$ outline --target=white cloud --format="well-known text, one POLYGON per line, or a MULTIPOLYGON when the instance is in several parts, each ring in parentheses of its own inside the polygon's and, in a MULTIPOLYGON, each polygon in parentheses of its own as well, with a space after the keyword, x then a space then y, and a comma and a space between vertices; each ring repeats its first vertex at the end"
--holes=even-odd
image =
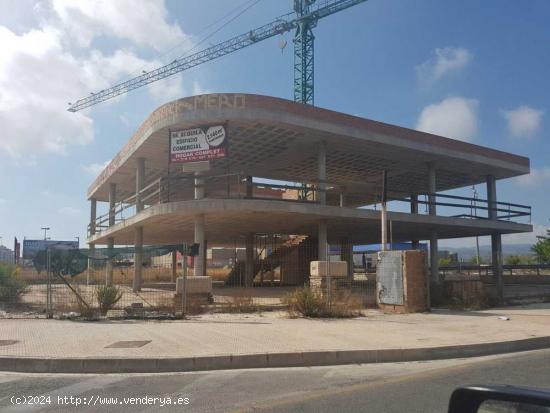
POLYGON ((79 215, 81 211, 78 209, 73 207, 67 206, 60 208, 58 212, 63 215, 73 216, 78 215, 79 215))
POLYGON ((172 77, 167 79, 153 83, 147 86, 152 98, 158 103, 164 103, 187 96, 191 96, 211 93, 209 90, 205 89, 195 80, 190 90, 184 87, 181 77, 172 77))
MULTIPOLYGON (((39 3, 34 13, 40 13, 41 27, 17 33, 0 24, 0 123, 2 130, 0 141, 0 150, 9 153, 19 165, 47 153, 66 153, 71 145, 86 145, 94 139, 93 119, 84 111, 72 113, 66 111, 68 102, 85 96, 91 91, 99 91, 124 78, 135 75, 144 67, 148 70, 161 64, 159 59, 144 59, 129 49, 120 49, 108 54, 92 47, 78 48, 83 45, 92 46, 91 40, 99 35, 114 36, 129 41, 133 45, 164 48, 187 39, 178 25, 167 23, 167 13, 163 0, 143 1, 137 8, 132 0, 98 1, 86 0, 75 2, 53 0, 39 3)), ((177 88, 170 88, 175 95, 177 88)), ((150 89, 152 97, 157 93, 150 89)))
POLYGON ((543 168, 532 168, 529 174, 520 176, 513 178, 513 182, 517 185, 521 187, 538 188, 542 188, 546 186, 550 180, 550 167, 545 167, 543 168))
POLYGON ((147 46, 162 52, 178 44, 186 42, 190 44, 190 40, 177 24, 171 24, 167 21, 168 13, 163 0, 140 0, 138 5, 134 0, 53 0, 53 9, 71 36, 81 47, 89 47, 95 36, 106 35, 128 40, 140 46, 147 46))
POLYGON ((423 81, 434 81, 438 80, 448 73, 458 71, 466 67, 471 61, 473 57, 471 52, 464 48, 444 47, 446 48, 436 48, 433 53, 434 56, 425 62, 415 67, 418 78, 423 81))
POLYGON ((196 81, 194 81, 192 91, 192 95, 197 95, 208 94, 212 93, 212 91, 208 89, 204 88, 196 81))
POLYGON ((88 165, 84 165, 82 166, 83 170, 92 176, 96 176, 100 174, 107 166, 110 162, 110 160, 108 160, 103 163, 93 163, 88 165))
POLYGON ((477 113, 478 101, 474 99, 469 99, 461 97, 449 97, 440 102, 426 106, 422 111, 417 122, 416 129, 426 132, 466 141, 470 141, 475 135, 477 131, 477 113))
POLYGON ((517 137, 531 137, 539 130, 544 112, 524 105, 515 109, 507 111, 503 111, 503 115, 507 121, 509 131, 512 136, 517 137))
POLYGON ((184 90, 181 76, 175 76, 152 83, 147 86, 149 92, 152 98, 158 103, 163 103, 174 100, 180 98, 184 96, 184 90))

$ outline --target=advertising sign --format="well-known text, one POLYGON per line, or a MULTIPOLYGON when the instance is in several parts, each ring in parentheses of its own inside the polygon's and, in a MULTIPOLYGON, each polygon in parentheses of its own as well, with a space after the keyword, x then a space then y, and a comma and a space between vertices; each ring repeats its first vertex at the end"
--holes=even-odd
POLYGON ((208 126, 170 132, 170 163, 181 163, 205 161, 222 158, 227 155, 227 137, 225 125, 217 125, 213 126, 208 126))
POLYGON ((45 240, 33 240, 25 239, 23 242, 23 259, 33 259, 39 251, 49 249, 61 250, 74 249, 78 249, 78 241, 67 241, 45 240))

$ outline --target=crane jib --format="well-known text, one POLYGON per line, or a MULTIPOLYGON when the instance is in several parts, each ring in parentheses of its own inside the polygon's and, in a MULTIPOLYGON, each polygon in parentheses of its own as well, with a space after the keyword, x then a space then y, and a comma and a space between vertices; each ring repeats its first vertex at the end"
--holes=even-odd
MULTIPOLYGON (((75 112, 92 106, 146 85, 231 53, 272 37, 297 28, 305 22, 310 30, 302 34, 302 39, 295 39, 295 78, 294 82, 295 98, 298 102, 313 104, 313 37, 311 33, 311 28, 315 27, 317 20, 367 1, 367 0, 329 0, 324 2, 316 9, 301 10, 307 12, 289 20, 284 20, 290 17, 291 13, 285 15, 268 24, 247 32, 188 56, 177 59, 170 63, 149 72, 123 82, 79 100, 69 106, 68 111, 75 112), (297 42, 301 45, 299 51, 296 46, 297 42)), ((308 5, 314 3, 308 1, 308 5)))

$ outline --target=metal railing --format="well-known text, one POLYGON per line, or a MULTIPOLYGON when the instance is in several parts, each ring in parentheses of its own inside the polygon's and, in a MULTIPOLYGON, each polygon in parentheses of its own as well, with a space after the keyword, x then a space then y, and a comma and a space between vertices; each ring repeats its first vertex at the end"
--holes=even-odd
MULTIPOLYGON (((426 206, 426 210, 431 205, 453 208, 465 209, 467 213, 463 213, 450 215, 452 217, 476 219, 489 219, 491 211, 496 212, 496 220, 511 220, 511 218, 523 217, 527 217, 530 224, 531 212, 531 206, 498 201, 492 202, 484 199, 437 193, 427 193, 422 195, 426 198, 416 200, 417 204, 426 206), (478 214, 478 210, 486 213, 478 214), (431 197, 435 201, 430 201, 431 197)), ((399 201, 411 203, 411 197, 406 197, 402 198, 388 198, 392 201, 399 201)))
MULTIPOLYGON (((458 273, 470 275, 476 275, 490 277, 493 273, 493 266, 490 264, 486 265, 468 264, 457 263, 456 265, 439 266, 440 275, 444 278, 451 273, 455 274, 458 273)), ((539 276, 543 274, 550 274, 550 264, 505 264, 502 266, 504 275, 515 275, 519 273, 522 274, 531 274, 539 276)))
MULTIPOLYGON (((351 192, 341 185, 326 182, 304 183, 280 183, 261 181, 252 181, 241 172, 199 177, 203 183, 196 184, 194 176, 163 176, 152 181, 138 193, 144 210, 155 204, 193 200, 195 188, 203 188, 205 198, 216 199, 240 199, 279 200, 288 202, 319 203, 320 193, 326 193, 327 205, 343 206, 342 196, 364 198, 366 205, 376 205, 376 195, 370 199, 367 193, 351 192)), ((531 222, 531 206, 498 201, 491 204, 488 200, 463 196, 434 193, 417 195, 416 205, 425 205, 427 214, 430 205, 441 207, 437 212, 437 216, 447 216, 468 219, 489 219, 493 210, 497 219, 510 221, 514 218, 525 217, 531 222)), ((94 228, 95 234, 108 228, 110 223, 116 224, 135 214, 136 193, 116 203, 114 209, 96 218, 94 228)), ((388 197, 389 201, 403 202, 409 205, 413 202, 410 196, 388 197)), ((88 224, 88 235, 92 234, 92 224, 88 224)), ((416 213, 422 214, 418 206, 416 213)))

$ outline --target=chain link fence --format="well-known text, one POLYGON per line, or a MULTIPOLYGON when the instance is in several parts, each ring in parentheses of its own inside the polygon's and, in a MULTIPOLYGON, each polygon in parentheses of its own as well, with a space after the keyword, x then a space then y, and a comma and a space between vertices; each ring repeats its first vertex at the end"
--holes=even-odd
MULTIPOLYGON (((310 262, 317 260, 317 240, 304 236, 290 236, 271 234, 256 234, 252 241, 252 264, 247 265, 246 239, 238 240, 231 245, 209 248, 206 255, 206 275, 211 278, 211 283, 196 290, 194 274, 196 257, 186 257, 183 245, 142 247, 141 283, 136 287, 134 257, 136 252, 133 247, 98 248, 92 249, 40 251, 33 260, 27 260, 16 267, 4 265, 0 271, 0 314, 5 317, 99 318, 105 316, 111 318, 180 318, 184 303, 186 315, 208 312, 245 312, 285 310, 287 305, 285 298, 298 289, 310 288, 310 262), (185 298, 176 287, 185 270, 187 274, 185 298)), ((331 261, 348 261, 349 273, 335 281, 363 308, 375 307, 376 273, 372 257, 365 259, 364 254, 353 254, 353 245, 344 243, 329 245, 328 251, 331 261)))

